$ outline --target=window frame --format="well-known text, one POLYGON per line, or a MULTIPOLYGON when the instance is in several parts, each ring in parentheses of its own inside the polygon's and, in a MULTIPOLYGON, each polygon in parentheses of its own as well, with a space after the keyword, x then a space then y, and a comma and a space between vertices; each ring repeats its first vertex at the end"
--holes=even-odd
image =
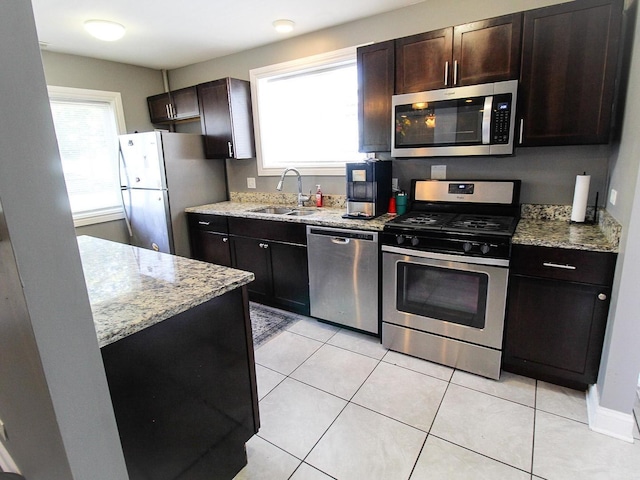
MULTIPOLYGON (((55 86, 49 85, 47 86, 49 101, 54 100, 75 102, 73 101, 81 102, 86 101, 108 103, 113 111, 117 136, 126 133, 126 128, 123 105, 120 92, 87 89, 71 87, 55 86)), ((125 218, 122 203, 118 207, 106 208, 99 212, 83 213, 76 213, 72 212, 74 226, 79 227, 96 224, 120 220, 125 218)))
MULTIPOLYGON (((354 46, 320 54, 253 69, 249 71, 251 89, 255 139, 258 176, 278 176, 282 174, 283 167, 265 167, 263 161, 260 121, 259 81, 265 78, 279 76, 284 76, 288 74, 303 73, 306 69, 311 71, 327 66, 349 63, 356 63, 356 55, 357 47, 354 46)), ((311 166, 289 165, 299 170, 302 175, 342 176, 346 175, 346 166, 322 166, 318 164, 311 166)), ((357 162, 363 159, 355 158, 349 161, 357 162)))

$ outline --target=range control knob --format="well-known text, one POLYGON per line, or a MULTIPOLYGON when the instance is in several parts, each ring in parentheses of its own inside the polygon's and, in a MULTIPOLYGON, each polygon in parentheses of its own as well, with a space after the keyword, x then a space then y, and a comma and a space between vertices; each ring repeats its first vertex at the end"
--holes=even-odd
POLYGON ((411 239, 411 243, 413 247, 418 246, 419 242, 419 239, 416 237, 412 237, 411 239))
POLYGON ((480 248, 481 253, 483 254, 487 254, 490 250, 490 246, 487 244, 483 244, 480 248))
POLYGON ((470 242, 465 242, 462 246, 464 252, 470 252, 473 246, 470 242))
POLYGON ((402 235, 397 235, 396 237, 396 241, 398 245, 400 245, 404 243, 405 239, 406 238, 402 235))

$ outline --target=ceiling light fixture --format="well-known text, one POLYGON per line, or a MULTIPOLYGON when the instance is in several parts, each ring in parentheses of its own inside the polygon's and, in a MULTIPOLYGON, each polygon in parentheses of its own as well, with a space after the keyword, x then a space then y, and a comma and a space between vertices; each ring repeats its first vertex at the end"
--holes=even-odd
POLYGON ((275 29, 278 33, 288 33, 292 31, 295 25, 293 21, 286 19, 280 19, 273 22, 273 25, 275 29))
POLYGON ((93 36, 104 41, 116 41, 123 37, 125 33, 125 27, 119 23, 103 20, 89 20, 84 22, 85 29, 93 36))

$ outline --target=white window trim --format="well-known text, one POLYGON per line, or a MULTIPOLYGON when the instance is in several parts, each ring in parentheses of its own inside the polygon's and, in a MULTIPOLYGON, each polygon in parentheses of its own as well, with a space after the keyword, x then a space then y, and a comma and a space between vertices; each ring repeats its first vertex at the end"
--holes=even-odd
MULTIPOLYGON (((254 130, 256 149, 258 176, 278 176, 282 174, 283 168, 264 168, 262 160, 260 129, 259 94, 259 80, 264 77, 293 72, 299 72, 306 67, 311 69, 329 62, 348 62, 355 61, 357 47, 354 46, 312 56, 249 70, 250 77, 251 91, 253 102, 252 106, 253 112, 254 130)), ((345 176, 346 172, 346 166, 334 167, 301 167, 291 164, 303 175, 345 176)))
MULTIPOLYGON (((123 105, 120 92, 116 92, 47 85, 48 95, 56 99, 74 101, 102 101, 111 105, 115 114, 116 127, 118 135, 126 133, 126 128, 123 105)), ((122 206, 108 210, 106 209, 97 214, 87 213, 73 215, 74 219, 74 226, 78 227, 107 222, 119 220, 124 218, 124 211, 122 206)))

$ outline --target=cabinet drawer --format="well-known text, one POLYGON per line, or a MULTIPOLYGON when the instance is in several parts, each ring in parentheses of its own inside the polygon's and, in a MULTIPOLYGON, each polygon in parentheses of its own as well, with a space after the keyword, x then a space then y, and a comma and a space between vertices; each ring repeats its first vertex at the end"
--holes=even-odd
POLYGON ((616 259, 616 253, 598 252, 546 247, 513 245, 510 272, 514 274, 601 285, 612 285, 616 259))
POLYGON ((304 224, 300 223, 295 223, 256 219, 251 219, 235 217, 228 217, 229 232, 234 235, 238 235, 260 239, 270 240, 302 245, 306 245, 306 228, 304 224))
POLYGON ((194 229, 210 231, 222 233, 228 233, 229 231, 227 217, 218 215, 189 213, 188 216, 189 228, 194 229))

